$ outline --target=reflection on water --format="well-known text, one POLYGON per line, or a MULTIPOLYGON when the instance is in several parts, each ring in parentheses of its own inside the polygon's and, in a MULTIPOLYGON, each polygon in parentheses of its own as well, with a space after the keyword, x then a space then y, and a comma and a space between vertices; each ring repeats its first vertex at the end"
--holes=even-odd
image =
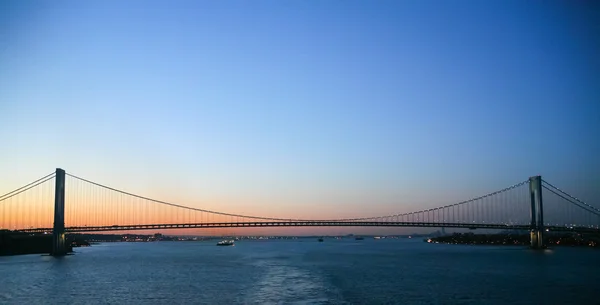
POLYGON ((79 248, 77 254, 58 259, 39 255, 0 257, 0 304, 106 304, 377 304, 593 304, 596 299, 596 290, 600 282, 598 251, 593 249, 561 248, 544 251, 534 251, 519 247, 432 245, 413 240, 327 240, 322 243, 309 239, 290 241, 240 241, 233 247, 216 247, 213 242, 175 242, 102 244, 87 248, 79 248))

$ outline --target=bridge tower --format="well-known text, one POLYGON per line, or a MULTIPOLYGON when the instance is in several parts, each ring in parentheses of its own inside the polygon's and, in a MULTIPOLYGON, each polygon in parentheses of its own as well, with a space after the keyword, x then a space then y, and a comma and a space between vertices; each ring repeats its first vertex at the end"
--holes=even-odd
POLYGON ((56 256, 61 256, 67 254, 67 249, 65 243, 65 219, 64 215, 65 193, 65 172, 63 169, 57 168, 55 178, 55 203, 54 212, 53 235, 52 239, 53 243, 52 251, 51 255, 56 256))
POLYGON ((542 181, 541 176, 535 176, 529 178, 529 185, 531 205, 530 215, 531 215, 530 233, 531 243, 531 247, 535 249, 541 249, 545 247, 543 239, 544 226, 543 217, 542 185, 542 181))

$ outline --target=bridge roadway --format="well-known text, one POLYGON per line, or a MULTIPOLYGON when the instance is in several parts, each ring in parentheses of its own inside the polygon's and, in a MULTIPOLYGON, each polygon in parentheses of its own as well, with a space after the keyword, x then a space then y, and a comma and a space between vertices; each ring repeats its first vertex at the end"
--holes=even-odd
MULTIPOLYGON (((261 222, 226 222, 204 223, 178 224, 163 224, 129 225, 95 226, 74 226, 65 228, 66 233, 96 232, 117 231, 146 230, 173 229, 198 228, 228 228, 261 227, 433 227, 479 229, 522 230, 530 230, 530 225, 483 224, 453 223, 411 222, 350 221, 266 221, 261 222)), ((546 226, 549 231, 558 232, 600 233, 598 228, 575 227, 555 226, 546 226)), ((52 228, 34 228, 19 230, 20 232, 31 233, 35 233, 52 232, 52 228)))

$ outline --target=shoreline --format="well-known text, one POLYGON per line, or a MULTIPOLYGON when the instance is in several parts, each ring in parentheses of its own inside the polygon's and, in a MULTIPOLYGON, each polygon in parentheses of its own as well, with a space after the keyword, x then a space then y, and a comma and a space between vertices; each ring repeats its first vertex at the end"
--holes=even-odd
MULTIPOLYGON (((527 234, 485 234, 463 233, 453 233, 455 234, 424 239, 424 242, 431 243, 456 244, 465 245, 491 245, 514 246, 530 246, 530 236, 527 234)), ((544 237, 544 244, 548 246, 556 246, 585 247, 600 248, 600 234, 580 234, 569 233, 565 234, 547 234, 544 237)))

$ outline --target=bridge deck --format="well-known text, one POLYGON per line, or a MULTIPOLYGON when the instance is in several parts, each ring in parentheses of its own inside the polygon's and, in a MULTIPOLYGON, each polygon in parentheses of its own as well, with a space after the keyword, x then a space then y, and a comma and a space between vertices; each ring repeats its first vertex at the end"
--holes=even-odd
MULTIPOLYGON (((433 223, 411 222, 351 222, 329 221, 281 221, 277 222, 226 222, 204 223, 178 224, 163 224, 129 225, 97 226, 70 227, 66 227, 65 231, 69 233, 88 232, 117 231, 144 230, 169 229, 196 228, 226 228, 271 227, 434 227, 455 228, 478 229, 520 230, 530 230, 530 225, 483 224, 451 223, 433 223)), ((548 231, 570 232, 600 232, 599 228, 576 227, 547 226, 548 231)), ((51 232, 53 228, 34 228, 30 229, 19 230, 22 232, 34 233, 51 232)))

